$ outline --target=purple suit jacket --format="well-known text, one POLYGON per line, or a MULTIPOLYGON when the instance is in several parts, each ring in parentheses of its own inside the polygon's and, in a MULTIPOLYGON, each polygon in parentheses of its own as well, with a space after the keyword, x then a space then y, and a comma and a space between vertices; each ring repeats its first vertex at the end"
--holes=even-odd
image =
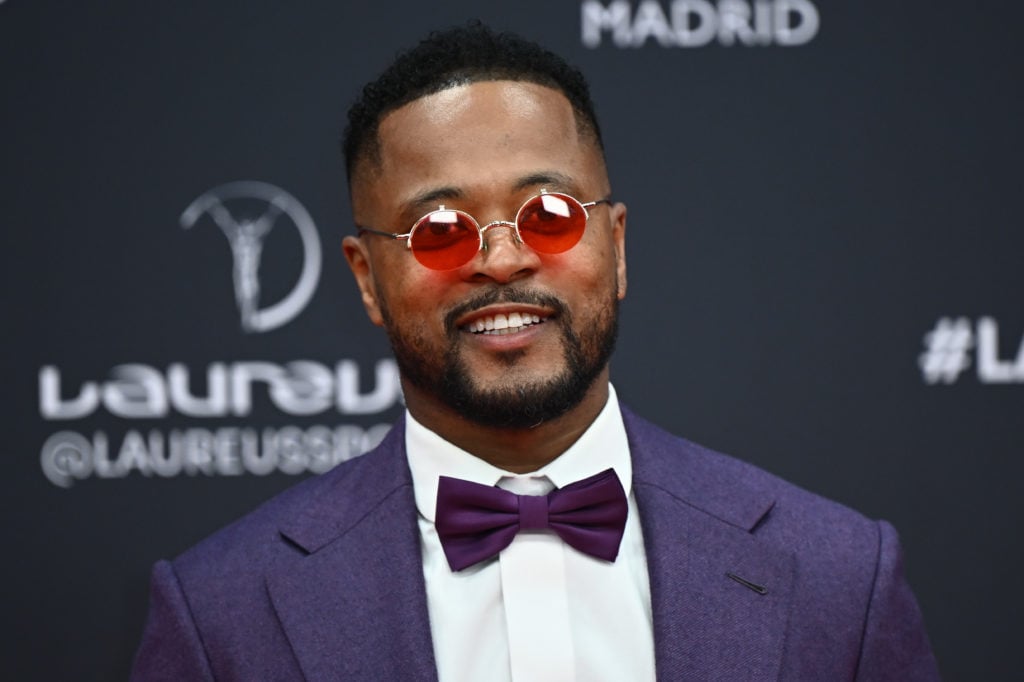
MULTIPOLYGON (((640 512, 650 573, 657 675, 660 680, 914 681, 939 679, 917 604, 903 576, 898 541, 893 528, 811 494, 744 463, 676 438, 623 409, 634 465, 634 488, 640 512), (753 583, 746 586, 726 573, 753 583)), ((153 570, 150 613, 131 679, 135 680, 436 680, 411 477, 406 463, 403 422, 399 422, 376 450, 288 490, 170 562, 160 561, 153 570)))

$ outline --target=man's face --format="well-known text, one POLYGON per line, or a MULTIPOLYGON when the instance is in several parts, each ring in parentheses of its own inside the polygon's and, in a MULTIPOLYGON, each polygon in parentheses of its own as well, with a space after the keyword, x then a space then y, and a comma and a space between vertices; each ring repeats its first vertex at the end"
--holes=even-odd
MULTIPOLYGON (((594 205, 582 240, 567 252, 548 256, 516 242, 508 227, 491 228, 485 237, 487 247, 464 266, 447 272, 424 268, 400 242, 374 235, 345 239, 345 250, 371 321, 386 328, 404 379, 410 408, 418 397, 441 403, 470 421, 489 426, 523 428, 557 417, 576 406, 593 387, 607 380, 607 363, 615 338, 617 304, 626 289, 624 250, 625 206, 594 205), (493 322, 508 329, 480 332, 493 322)), ((511 221, 524 201, 542 190, 564 192, 584 203, 608 197, 609 185, 601 154, 591 136, 578 134, 573 110, 563 94, 532 83, 494 81, 455 87, 421 98, 385 116, 379 127, 380 159, 361 163, 353 183, 353 207, 357 224, 405 234, 418 218, 442 205, 469 213, 482 225, 498 220, 511 221)))

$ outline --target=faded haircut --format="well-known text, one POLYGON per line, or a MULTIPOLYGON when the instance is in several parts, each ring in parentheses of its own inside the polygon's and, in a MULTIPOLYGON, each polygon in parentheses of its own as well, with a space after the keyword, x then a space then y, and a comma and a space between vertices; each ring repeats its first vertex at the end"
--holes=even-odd
POLYGON ((603 154, 603 142, 588 85, 582 73, 559 56, 535 43, 512 33, 494 31, 477 20, 463 26, 432 32, 416 46, 402 53, 373 81, 367 84, 348 112, 348 121, 341 141, 350 187, 357 165, 363 160, 379 162, 378 128, 381 120, 389 113, 419 98, 457 86, 483 81, 506 80, 528 82, 552 88, 562 93, 572 105, 579 133, 591 136, 603 154))

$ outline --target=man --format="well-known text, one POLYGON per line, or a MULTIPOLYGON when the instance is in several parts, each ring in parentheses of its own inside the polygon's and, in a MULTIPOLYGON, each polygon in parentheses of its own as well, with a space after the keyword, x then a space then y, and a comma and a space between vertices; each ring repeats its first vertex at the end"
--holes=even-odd
POLYGON ((473 25, 436 34, 396 60, 351 109, 345 145, 353 210, 360 235, 345 238, 344 249, 370 320, 386 329, 401 371, 408 412, 375 451, 296 486, 174 560, 154 567, 150 620, 136 660, 134 679, 323 680, 930 680, 938 677, 916 603, 902 575, 900 552, 893 529, 791 486, 757 469, 668 435, 620 406, 608 378, 619 301, 626 295, 625 206, 612 200, 597 120, 582 76, 555 56, 526 41, 473 25))

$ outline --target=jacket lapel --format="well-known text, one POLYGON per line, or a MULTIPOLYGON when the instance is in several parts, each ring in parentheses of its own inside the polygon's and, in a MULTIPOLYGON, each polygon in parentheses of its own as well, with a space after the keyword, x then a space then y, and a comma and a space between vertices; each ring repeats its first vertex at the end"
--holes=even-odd
POLYGON ((270 572, 266 583, 275 609, 307 680, 372 679, 437 680, 426 602, 412 485, 405 458, 403 422, 398 423, 379 448, 342 470, 301 516, 285 524, 280 532, 295 548, 295 558, 270 572))
POLYGON ((661 680, 777 680, 781 665, 795 564, 793 556, 758 539, 755 528, 769 515, 774 500, 745 481, 742 470, 726 474, 726 468, 745 466, 673 437, 623 410, 634 463, 634 488, 641 516, 651 587, 657 673, 661 680))

